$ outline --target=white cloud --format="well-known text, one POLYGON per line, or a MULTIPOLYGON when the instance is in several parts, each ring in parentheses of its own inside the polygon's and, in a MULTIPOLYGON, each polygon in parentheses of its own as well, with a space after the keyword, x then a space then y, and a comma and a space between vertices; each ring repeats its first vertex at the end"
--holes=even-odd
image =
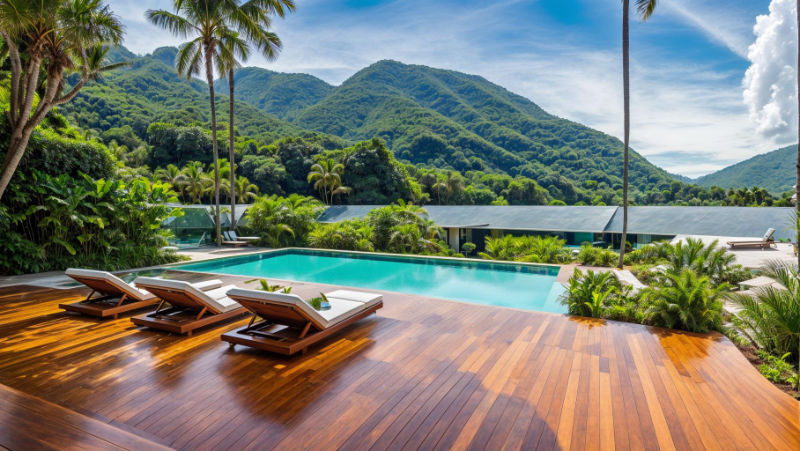
POLYGON ((797 80, 796 76, 797 54, 797 37, 795 0, 772 0, 769 9, 769 14, 758 16, 753 30, 757 38, 749 48, 747 57, 752 63, 746 72, 744 80, 744 100, 749 109, 750 117, 760 134, 780 144, 797 143, 797 80))

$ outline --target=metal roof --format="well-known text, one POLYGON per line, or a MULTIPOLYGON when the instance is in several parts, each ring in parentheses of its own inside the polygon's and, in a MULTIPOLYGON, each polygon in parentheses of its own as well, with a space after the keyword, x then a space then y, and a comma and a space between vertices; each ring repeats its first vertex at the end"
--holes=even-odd
MULTIPOLYGON (((574 206, 425 206, 430 218, 442 227, 544 231, 566 231, 596 233, 603 232, 616 211, 616 207, 574 206)), ((328 208, 317 221, 324 222, 336 222, 356 218, 363 218, 373 209, 380 206, 333 206, 328 208)))
MULTIPOLYGON (((734 237, 761 237, 769 227, 776 228, 775 239, 793 238, 794 209, 790 208, 766 207, 681 207, 663 206, 659 207, 629 207, 629 217, 628 232, 634 234, 663 235, 704 235, 734 237)), ((431 219, 443 227, 514 230, 605 233, 622 233, 622 209, 618 207, 564 206, 425 206, 431 219)), ((375 205, 331 206, 319 217, 318 222, 338 222, 355 218, 363 218, 373 209, 380 207, 375 205)))
MULTIPOLYGON (((628 228, 629 233, 656 235, 705 235, 731 237, 761 237, 768 228, 776 228, 775 239, 793 239, 794 209, 785 207, 673 207, 637 206, 629 207, 628 228)), ((605 231, 612 233, 622 233, 622 208, 619 209, 605 231)))

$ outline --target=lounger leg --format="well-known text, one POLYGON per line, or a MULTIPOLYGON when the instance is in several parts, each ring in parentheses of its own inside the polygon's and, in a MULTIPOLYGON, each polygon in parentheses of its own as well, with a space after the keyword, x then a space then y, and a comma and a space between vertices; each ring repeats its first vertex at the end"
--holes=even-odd
POLYGON ((156 309, 153 313, 148 316, 153 317, 157 316, 164 304, 166 302, 162 299, 158 305, 156 309))
POLYGON ((127 298, 127 294, 123 294, 123 295, 120 299, 116 305, 116 306, 120 306, 125 300, 127 298))
POLYGON ((307 322, 307 323, 301 332, 299 336, 300 339, 304 338, 310 329, 311 323, 312 322, 307 322))
POLYGON ((90 302, 91 298, 96 292, 97 291, 93 290, 91 292, 82 302, 86 303, 90 302))

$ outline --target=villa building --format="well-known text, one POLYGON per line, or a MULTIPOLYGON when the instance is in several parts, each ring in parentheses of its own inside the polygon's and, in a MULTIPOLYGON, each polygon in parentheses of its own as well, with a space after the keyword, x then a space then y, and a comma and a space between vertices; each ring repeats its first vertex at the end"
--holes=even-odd
MULTIPOLYGON (((614 206, 425 206, 431 219, 446 230, 448 245, 457 252, 465 242, 473 242, 481 251, 486 236, 519 235, 551 235, 561 237, 569 246, 578 246, 589 241, 597 245, 618 247, 621 239, 623 216, 623 208, 614 206)), ((773 237, 777 240, 793 239, 794 233, 794 209, 773 207, 766 208, 744 207, 727 207, 637 206, 629 208, 628 231, 628 241, 635 246, 663 240, 670 240, 679 235, 694 235, 724 237, 761 237, 768 228, 777 229, 773 237)), ((345 205, 328 207, 317 221, 325 223, 333 223, 355 218, 363 218, 373 209, 380 206, 359 206, 345 205)))

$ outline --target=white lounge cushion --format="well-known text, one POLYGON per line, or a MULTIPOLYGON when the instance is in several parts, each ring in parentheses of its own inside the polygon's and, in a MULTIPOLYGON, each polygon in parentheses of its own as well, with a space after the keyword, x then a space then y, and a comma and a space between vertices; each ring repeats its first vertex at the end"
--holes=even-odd
POLYGON ((154 295, 145 290, 138 288, 135 283, 129 284, 118 277, 108 272, 87 269, 69 268, 65 272, 66 275, 81 283, 85 284, 96 291, 109 296, 119 296, 124 295, 137 301, 145 301, 155 299, 154 295))
MULTIPOLYGON (((194 285, 186 281, 159 279, 160 278, 139 277, 134 281, 138 285, 155 291, 160 289, 180 292, 191 299, 200 307, 207 307, 212 311, 218 313, 224 313, 241 307, 240 305, 226 296, 227 292, 235 287, 235 285, 230 285, 204 292, 200 290, 194 285)), ((166 301, 170 302, 169 294, 160 296, 166 301)), ((179 305, 183 305, 182 303, 173 298, 179 305)))
POLYGON ((326 293, 332 309, 320 311, 316 310, 304 300, 295 294, 278 293, 244 289, 237 288, 228 292, 228 296, 234 299, 241 299, 275 305, 294 306, 318 329, 325 329, 341 322, 365 310, 381 300, 381 298, 369 303, 332 297, 326 293))
POLYGON ((337 290, 326 294, 329 300, 332 299, 339 299, 358 302, 366 305, 364 306, 370 306, 382 301, 382 295, 374 293, 346 290, 337 290))

